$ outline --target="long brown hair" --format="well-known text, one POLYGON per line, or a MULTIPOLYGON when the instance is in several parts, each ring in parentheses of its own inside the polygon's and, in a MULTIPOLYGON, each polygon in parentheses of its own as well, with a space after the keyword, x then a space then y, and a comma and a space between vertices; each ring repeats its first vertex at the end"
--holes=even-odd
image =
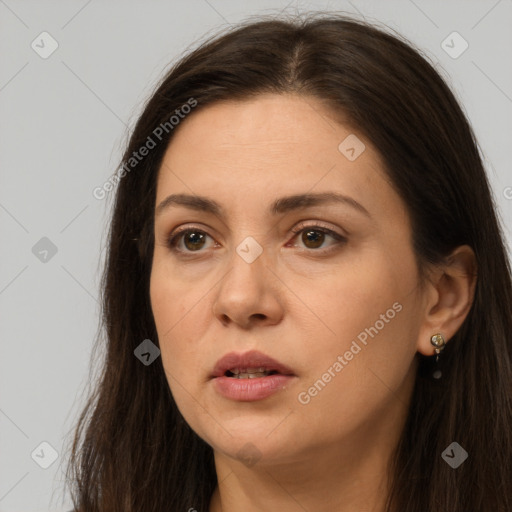
POLYGON ((252 19, 209 39, 178 62, 163 79, 141 113, 124 154, 123 165, 152 137, 156 144, 142 160, 119 178, 109 236, 109 244, 102 284, 103 316, 106 352, 100 377, 77 424, 68 470, 74 506, 81 512, 129 512, 208 511, 210 498, 217 483, 212 449, 189 428, 173 401, 160 358, 147 367, 134 356, 134 349, 146 338, 159 345, 149 300, 149 286, 154 240, 153 227, 157 175, 165 151, 175 131, 168 125, 157 138, 153 132, 192 98, 197 103, 190 116, 204 106, 221 100, 246 99, 262 93, 293 93, 321 99, 369 139, 381 154, 387 175, 406 204, 413 226, 413 242, 420 269, 440 262, 456 247, 467 243, 475 252, 479 272, 474 302, 466 320, 441 356, 443 379, 431 379, 431 358, 418 355, 419 367, 408 418, 390 468, 393 484, 387 506, 387 511, 428 512, 504 512, 512 510, 512 292, 510 268, 497 215, 475 136, 455 96, 426 57, 400 36, 345 15, 314 13, 305 17, 252 19), (468 459, 455 470, 442 459, 443 451, 455 440, 469 453, 468 459))

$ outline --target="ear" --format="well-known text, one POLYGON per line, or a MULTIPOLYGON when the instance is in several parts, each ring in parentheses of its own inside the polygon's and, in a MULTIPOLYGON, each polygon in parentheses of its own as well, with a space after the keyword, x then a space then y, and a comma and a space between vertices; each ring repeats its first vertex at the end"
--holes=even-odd
POLYGON ((460 328, 468 314, 473 303, 477 279, 477 267, 475 255, 471 247, 465 245, 457 248, 448 256, 444 262, 433 270, 425 286, 424 320, 421 326, 417 343, 417 351, 426 356, 431 356, 435 354, 434 349, 430 341, 432 336, 439 333, 443 335, 446 342, 452 338, 460 328))

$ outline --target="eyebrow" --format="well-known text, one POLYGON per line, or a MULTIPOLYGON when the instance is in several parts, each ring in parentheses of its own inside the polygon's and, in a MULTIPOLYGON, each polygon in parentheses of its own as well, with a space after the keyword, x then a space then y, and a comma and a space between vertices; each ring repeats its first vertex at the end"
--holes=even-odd
MULTIPOLYGON (((293 195, 279 198, 272 203, 269 210, 272 215, 282 214, 300 209, 329 204, 336 203, 340 203, 349 206, 370 218, 371 216, 367 209, 353 198, 340 194, 332 192, 325 192, 323 193, 309 193, 293 195)), ((187 194, 171 194, 159 203, 155 212, 156 216, 160 215, 165 210, 173 206, 182 206, 194 210, 211 213, 217 216, 221 216, 225 213, 223 207, 215 201, 207 197, 187 194)))

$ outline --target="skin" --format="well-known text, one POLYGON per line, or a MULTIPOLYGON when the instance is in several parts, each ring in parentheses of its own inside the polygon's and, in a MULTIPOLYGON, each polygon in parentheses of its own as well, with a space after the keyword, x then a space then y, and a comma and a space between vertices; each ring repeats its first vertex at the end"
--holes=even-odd
POLYGON ((158 176, 156 206, 170 194, 196 194, 216 200, 226 211, 222 216, 173 205, 155 215, 155 247, 150 286, 150 295, 166 376, 176 404, 192 429, 213 447, 219 484, 211 500, 210 512, 278 510, 289 511, 382 511, 389 486, 387 465, 404 425, 416 373, 416 353, 434 355, 429 337, 441 332, 448 341, 461 325, 470 308, 474 290, 474 255, 469 247, 457 248, 448 264, 430 269, 429 280, 422 287, 411 240, 411 225, 404 203, 389 183, 376 150, 362 134, 330 117, 330 111, 317 98, 268 94, 247 101, 215 103, 188 116, 178 128, 168 148, 158 176), (286 389, 258 402, 231 401, 216 392, 209 376, 217 360, 228 352, 242 352, 257 349, 291 367, 295 376, 286 389), (300 193, 333 191, 353 198, 367 209, 369 216, 346 204, 325 204, 272 216, 267 209, 276 198, 300 193), (349 349, 353 341, 398 302, 401 308, 359 351, 306 405, 298 400, 299 393, 306 391, 349 349), (319 243, 308 242, 304 232, 290 233, 303 221, 309 229, 318 223, 347 238, 343 243, 316 231, 319 243), (177 245, 184 253, 173 252, 166 241, 179 226, 206 232, 203 243, 183 236, 177 245), (350 162, 338 149, 339 143, 353 133, 367 146, 357 159, 350 162), (235 250, 248 235, 254 238, 264 251, 253 263, 247 263, 235 250), (254 465, 243 457, 245 443, 251 443, 257 459, 254 465))

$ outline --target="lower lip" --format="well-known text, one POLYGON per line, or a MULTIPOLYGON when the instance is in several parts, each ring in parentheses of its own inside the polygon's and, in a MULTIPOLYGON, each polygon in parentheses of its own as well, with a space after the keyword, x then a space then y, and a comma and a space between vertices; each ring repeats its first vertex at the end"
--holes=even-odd
POLYGON ((241 401, 255 401, 264 399, 285 388, 288 383, 295 377, 288 375, 275 374, 267 376, 249 379, 250 378, 241 379, 224 376, 214 378, 214 384, 218 392, 225 397, 232 400, 241 401))

